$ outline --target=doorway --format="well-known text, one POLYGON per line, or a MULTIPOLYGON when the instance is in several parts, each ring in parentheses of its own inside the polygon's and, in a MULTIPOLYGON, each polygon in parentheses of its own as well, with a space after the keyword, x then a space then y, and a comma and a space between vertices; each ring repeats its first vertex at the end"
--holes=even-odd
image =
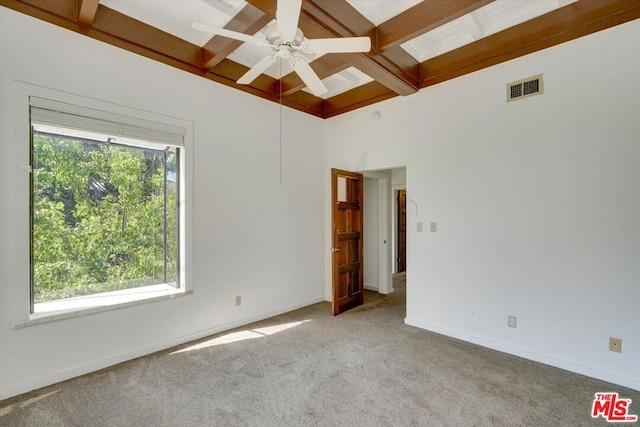
POLYGON ((407 229, 406 216, 406 190, 399 190, 397 197, 397 268, 396 272, 401 273, 406 271, 406 233, 407 229))
MULTIPOLYGON (((399 237, 398 216, 398 193, 400 189, 405 195, 406 201, 406 167, 401 167, 392 169, 363 172, 364 180, 364 289, 384 294, 394 293, 393 275, 398 272, 399 237)), ((405 268, 399 271, 406 271, 406 229, 403 241, 404 250, 403 255, 405 268)), ((406 206, 404 207, 404 227, 406 228, 406 206)))
POLYGON ((364 289, 383 294, 388 294, 393 292, 391 276, 391 249, 392 245, 390 223, 391 214, 389 201, 391 192, 390 187, 391 177, 389 171, 377 171, 373 172, 363 172, 364 182, 364 289))
MULTIPOLYGON (((362 231, 363 252, 358 267, 363 267, 361 275, 363 282, 363 293, 375 299, 381 298, 385 301, 405 300, 404 286, 406 272, 398 273, 397 267, 398 247, 398 211, 397 202, 398 190, 406 190, 406 167, 400 167, 391 169, 361 172, 363 196, 362 205, 363 214, 362 231), (399 290, 394 285, 400 279, 402 283, 399 290)), ((342 237, 335 235, 336 229, 332 219, 331 225, 334 231, 331 244, 332 276, 336 273, 335 266, 346 273, 345 253, 340 241, 354 232, 347 233, 345 229, 342 237)), ((354 175, 348 180, 344 181, 351 172, 333 170, 331 194, 336 194, 338 198, 347 201, 351 198, 345 196, 350 190, 340 191, 345 182, 352 182, 354 175), (344 178, 339 185, 336 177, 344 178)), ((340 288, 340 278, 333 277, 330 289, 332 300, 340 301, 349 294, 335 296, 336 289, 340 288)), ((333 211, 341 206, 337 200, 333 200, 331 209, 333 218, 340 218, 340 213, 333 211)), ((405 248, 405 260, 411 256, 405 248)), ((350 280, 353 285, 358 281, 350 280)), ((354 306, 359 304, 353 300, 354 306)), ((405 198, 408 204, 408 194, 405 198)), ((355 274, 354 269, 349 270, 355 274)))
POLYGON ((399 229, 398 224, 399 219, 398 194, 400 190, 405 194, 404 219, 403 224, 406 229, 406 167, 392 169, 362 172, 364 179, 364 282, 365 296, 364 309, 401 305, 406 305, 406 258, 407 254, 406 239, 406 230, 403 238, 404 246, 404 267, 399 273, 398 268, 399 229))

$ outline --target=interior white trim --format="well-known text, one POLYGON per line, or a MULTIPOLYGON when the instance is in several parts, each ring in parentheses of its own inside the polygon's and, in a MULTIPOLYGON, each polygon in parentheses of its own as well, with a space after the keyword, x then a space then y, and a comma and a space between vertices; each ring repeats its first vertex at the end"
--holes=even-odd
POLYGON ((640 381, 631 378, 595 368, 583 365, 538 352, 533 351, 486 339, 451 329, 413 319, 407 317, 404 321, 405 324, 464 341, 501 352, 509 354, 579 374, 624 386, 636 390, 640 391, 640 381))
MULTIPOLYGON (((13 79, 11 90, 12 107, 10 112, 12 125, 11 134, 15 143, 8 146, 9 155, 17 165, 21 165, 19 173, 14 174, 11 185, 18 189, 29 189, 30 155, 29 148, 30 108, 33 102, 40 107, 44 105, 54 108, 59 107, 63 110, 96 115, 103 114, 107 117, 116 118, 128 115, 130 124, 144 124, 163 123, 162 131, 176 130, 175 139, 184 150, 180 159, 183 176, 180 182, 180 215, 183 219, 180 224, 180 251, 179 274, 180 282, 175 291, 152 297, 141 297, 133 301, 129 299, 109 306, 101 305, 49 313, 42 315, 30 313, 29 276, 29 248, 15 247, 14 261, 19 279, 12 282, 12 301, 11 328, 15 329, 111 310, 115 308, 123 308, 172 297, 168 294, 191 292, 193 288, 193 173, 193 122, 152 112, 137 109, 65 92, 13 79)), ((28 242, 30 191, 15 192, 16 201, 11 206, 13 216, 18 219, 6 238, 10 241, 28 242)))
POLYGON ((92 295, 85 297, 72 298, 44 303, 35 304, 35 312, 29 316, 29 320, 12 323, 11 328, 16 329, 67 319, 129 307, 192 294, 192 290, 187 291, 167 284, 160 284, 143 287, 92 295), (50 308, 38 311, 38 305, 50 308))

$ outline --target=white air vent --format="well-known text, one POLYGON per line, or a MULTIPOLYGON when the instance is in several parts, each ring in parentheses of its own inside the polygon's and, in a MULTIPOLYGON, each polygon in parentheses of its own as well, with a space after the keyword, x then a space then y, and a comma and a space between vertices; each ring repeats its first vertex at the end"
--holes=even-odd
POLYGON ((517 100, 536 95, 539 95, 543 93, 543 75, 541 74, 536 76, 531 77, 507 84, 507 102, 517 100))

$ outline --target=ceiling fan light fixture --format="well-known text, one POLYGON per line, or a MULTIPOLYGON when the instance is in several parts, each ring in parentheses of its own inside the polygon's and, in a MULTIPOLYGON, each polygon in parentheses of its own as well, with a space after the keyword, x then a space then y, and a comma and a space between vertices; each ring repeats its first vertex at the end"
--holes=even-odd
POLYGON ((369 37, 356 37, 305 39, 303 32, 298 28, 298 24, 302 6, 302 0, 277 0, 276 22, 267 26, 266 31, 266 41, 254 36, 225 29, 219 29, 202 24, 193 23, 193 28, 226 37, 262 46, 269 46, 275 53, 262 59, 237 80, 237 84, 250 84, 261 74, 265 72, 277 59, 290 59, 291 66, 312 93, 316 96, 321 96, 329 91, 303 56, 294 55, 294 51, 307 56, 311 55, 333 53, 357 53, 370 51, 371 41, 369 37))

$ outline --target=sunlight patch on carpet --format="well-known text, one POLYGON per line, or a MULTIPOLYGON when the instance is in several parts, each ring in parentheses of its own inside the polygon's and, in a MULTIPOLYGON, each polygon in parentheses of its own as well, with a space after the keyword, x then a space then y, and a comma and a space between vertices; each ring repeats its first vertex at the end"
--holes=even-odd
POLYGON ((233 332, 207 340, 191 346, 180 349, 169 354, 177 354, 211 347, 223 344, 227 344, 252 339, 266 337, 295 327, 312 320, 307 319, 306 320, 259 328, 245 330, 233 332))

